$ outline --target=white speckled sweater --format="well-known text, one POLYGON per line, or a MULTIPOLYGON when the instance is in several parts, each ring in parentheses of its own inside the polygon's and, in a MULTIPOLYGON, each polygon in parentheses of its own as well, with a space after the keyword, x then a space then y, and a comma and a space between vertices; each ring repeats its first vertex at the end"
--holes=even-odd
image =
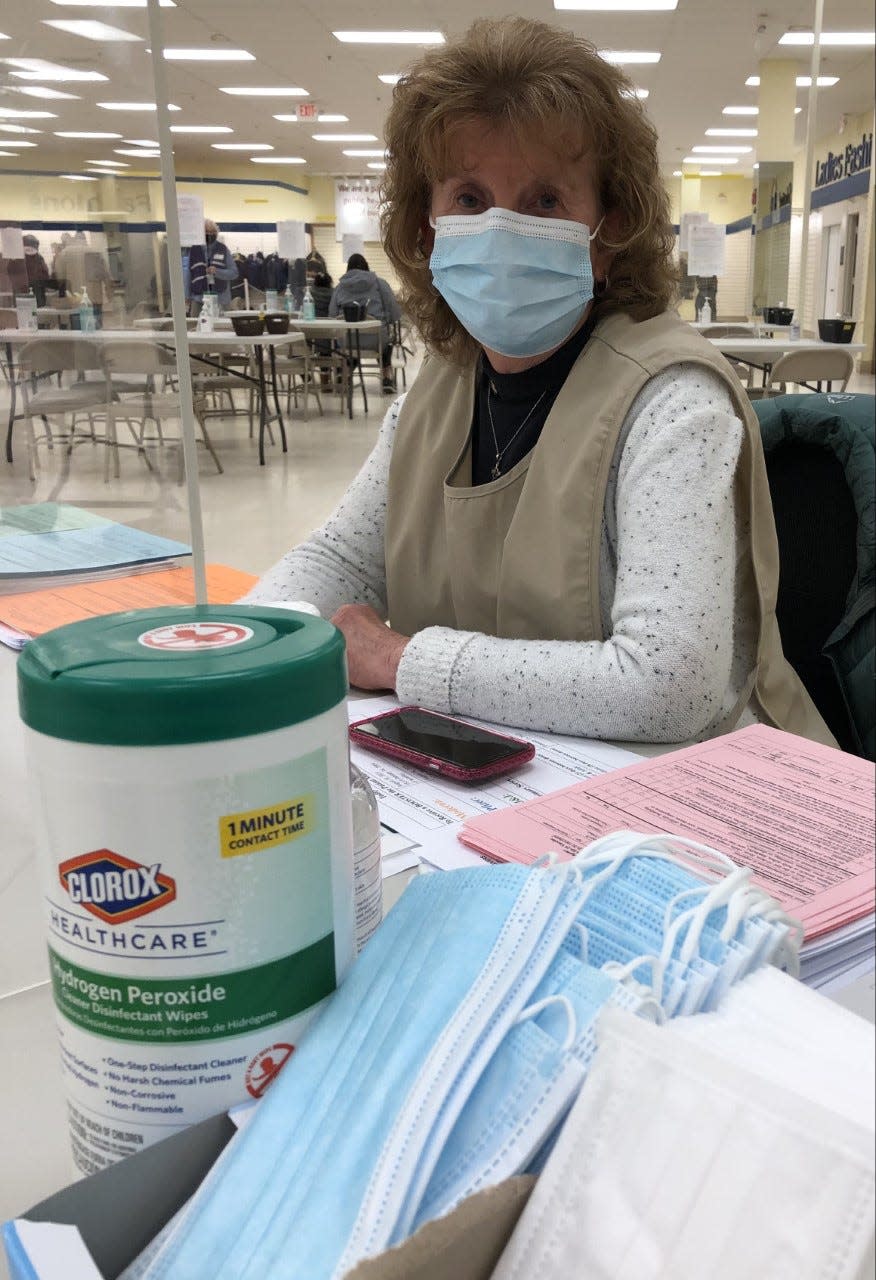
MULTIPOLYGON (((677 363, 650 380, 637 396, 623 424, 606 489, 600 561, 600 601, 604 642, 510 640, 434 626, 415 634, 406 648, 398 671, 397 692, 402 701, 514 726, 591 737, 644 742, 682 742, 722 732, 754 663, 754 608, 736 593, 736 564, 746 536, 734 508, 734 478, 744 432, 720 377, 698 366, 677 363)), ((344 603, 368 603, 386 618, 384 533, 389 465, 401 398, 388 410, 375 448, 331 517, 302 544, 286 554, 244 598, 249 603, 308 599, 328 618, 344 603)))

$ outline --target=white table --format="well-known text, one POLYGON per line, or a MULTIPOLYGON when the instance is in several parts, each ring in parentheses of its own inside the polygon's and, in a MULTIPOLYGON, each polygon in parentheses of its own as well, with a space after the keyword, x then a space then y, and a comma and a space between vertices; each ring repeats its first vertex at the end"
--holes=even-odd
MULTIPOLYGON (((49 985, 41 899, 35 865, 35 843, 28 799, 22 747, 22 732, 17 713, 15 654, 0 647, 0 775, 3 785, 3 843, 0 864, 0 1128, 3 1156, 0 1160, 0 1221, 19 1214, 78 1177, 70 1152, 51 989, 49 985)), ((840 993, 837 1001, 873 1020, 873 976, 869 976, 840 993)), ((384 881, 384 909, 392 905, 406 883, 409 872, 384 881)), ((652 746, 644 749, 649 755, 672 749, 652 746)), ((6 1275, 0 1253, 0 1277, 6 1275)))
POLYGON ((790 333, 791 325, 768 324, 762 321, 726 321, 719 320, 706 323, 702 322, 689 322, 692 328, 700 332, 705 332, 718 326, 746 330, 754 336, 768 336, 774 333, 790 333))
MULTIPOLYGON (((242 383, 253 383, 259 387, 259 465, 265 465, 265 435, 268 424, 278 421, 283 453, 288 449, 285 427, 278 396, 275 351, 278 346, 304 345, 305 337, 295 331, 281 334, 240 335, 225 330, 208 333, 187 332, 187 345, 190 358, 207 366, 217 368, 240 379, 242 383), (209 358, 209 354, 238 350, 242 347, 251 349, 255 355, 257 374, 255 378, 244 371, 219 365, 209 358), (264 365, 265 348, 269 356, 271 389, 275 412, 269 415, 267 402, 268 388, 264 365)), ((149 332, 141 328, 123 329, 101 329, 88 332, 76 330, 38 330, 0 329, 0 347, 4 347, 10 384, 10 404, 6 443, 6 459, 12 464, 12 433, 16 415, 17 378, 12 352, 30 341, 85 342, 101 344, 130 341, 139 345, 151 341, 165 349, 175 349, 176 341, 174 331, 149 332)))
POLYGON ((867 347, 862 343, 831 343, 811 338, 794 339, 775 337, 739 337, 707 338, 723 355, 763 370, 765 380, 777 357, 787 352, 806 350, 832 350, 841 349, 856 354, 864 351, 867 347))

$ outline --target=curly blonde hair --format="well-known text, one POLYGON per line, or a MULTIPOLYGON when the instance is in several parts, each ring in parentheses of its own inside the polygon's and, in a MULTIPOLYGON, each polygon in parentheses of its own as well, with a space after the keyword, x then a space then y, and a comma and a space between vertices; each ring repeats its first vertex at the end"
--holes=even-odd
POLYGON ((429 348, 456 362, 469 363, 478 348, 432 283, 424 237, 433 184, 446 175, 454 133, 462 125, 475 121, 513 130, 519 137, 580 138, 580 151, 595 163, 595 187, 604 213, 615 213, 616 239, 600 234, 600 245, 613 254, 608 284, 596 302, 601 312, 623 310, 639 321, 666 311, 674 297, 677 279, 669 200, 658 169, 656 132, 648 119, 628 78, 600 57, 592 43, 545 23, 516 17, 476 21, 462 38, 425 54, 397 84, 384 130, 388 154, 383 186, 382 230, 386 251, 403 285, 403 302, 429 348))

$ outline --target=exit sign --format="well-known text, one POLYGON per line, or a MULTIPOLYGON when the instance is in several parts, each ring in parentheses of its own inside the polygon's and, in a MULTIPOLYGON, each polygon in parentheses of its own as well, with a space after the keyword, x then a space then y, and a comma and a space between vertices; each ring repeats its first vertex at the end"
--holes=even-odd
POLYGON ((315 103, 302 103, 297 105, 297 118, 299 122, 304 121, 313 121, 317 119, 317 108, 315 103))

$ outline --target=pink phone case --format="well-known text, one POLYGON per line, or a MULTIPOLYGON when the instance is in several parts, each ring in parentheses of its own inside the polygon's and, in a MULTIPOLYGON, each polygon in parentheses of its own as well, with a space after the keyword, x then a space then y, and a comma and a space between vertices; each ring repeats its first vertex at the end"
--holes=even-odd
POLYGON ((457 724, 465 725, 469 723, 459 718, 413 706, 405 706, 351 724, 349 732, 352 741, 363 748, 404 762, 428 772, 434 772, 458 782, 478 782, 510 772, 531 760, 535 754, 535 746, 531 743, 505 735, 493 733, 495 737, 521 748, 517 753, 502 760, 472 769, 467 769, 444 760, 357 731, 360 725, 375 723, 382 719, 396 716, 405 711, 420 710, 457 724))

